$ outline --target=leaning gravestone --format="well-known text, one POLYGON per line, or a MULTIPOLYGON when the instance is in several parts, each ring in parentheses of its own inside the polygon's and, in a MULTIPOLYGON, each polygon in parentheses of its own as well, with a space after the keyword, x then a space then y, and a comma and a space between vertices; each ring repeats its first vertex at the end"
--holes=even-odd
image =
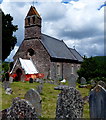
POLYGON ((53 88, 56 90, 62 90, 60 94, 58 96, 56 111, 56 118, 57 120, 60 119, 70 119, 77 118, 81 118, 83 114, 83 101, 80 93, 74 88, 67 86, 60 86, 53 88))
POLYGON ((6 120, 30 120, 28 119, 33 120, 38 120, 38 118, 35 111, 35 108, 27 101, 25 99, 15 98, 12 103, 11 107, 5 110, 5 113, 3 117, 4 119, 6 116, 6 120))
POLYGON ((91 90, 89 98, 90 113, 90 117, 93 118, 97 118, 95 119, 99 118, 106 119, 106 89, 104 89, 101 85, 97 85, 93 90, 91 90))
POLYGON ((24 98, 25 96, 25 99, 29 101, 35 108, 35 110, 38 116, 41 116, 42 105, 41 104, 42 100, 39 94, 36 90, 32 89, 31 89, 25 94, 24 98))
POLYGON ((85 78, 83 77, 81 77, 81 84, 86 84, 87 83, 85 78))
POLYGON ((69 78, 68 76, 68 85, 71 87, 76 87, 76 80, 77 80, 75 75, 73 74, 71 74, 69 78))

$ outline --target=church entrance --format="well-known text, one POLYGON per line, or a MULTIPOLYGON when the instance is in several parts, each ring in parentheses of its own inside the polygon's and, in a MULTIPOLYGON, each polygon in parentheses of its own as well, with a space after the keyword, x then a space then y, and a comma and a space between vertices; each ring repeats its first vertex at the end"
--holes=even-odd
POLYGON ((15 81, 21 81, 22 71, 19 67, 16 71, 16 75, 18 76, 15 77, 15 81))

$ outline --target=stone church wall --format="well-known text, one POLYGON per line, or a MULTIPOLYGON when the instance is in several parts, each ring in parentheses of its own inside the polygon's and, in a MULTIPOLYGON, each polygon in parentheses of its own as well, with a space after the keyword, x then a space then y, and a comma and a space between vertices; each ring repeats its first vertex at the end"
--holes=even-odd
POLYGON ((78 77, 77 72, 77 71, 80 67, 80 64, 71 63, 67 63, 63 62, 64 63, 60 62, 51 62, 50 67, 50 79, 57 80, 62 79, 66 79, 66 80, 70 78, 71 73, 73 73, 76 77, 77 78, 78 77), (60 74, 58 74, 58 67, 57 69, 58 64, 60 68, 60 74))
POLYGON ((50 57, 48 53, 40 41, 41 40, 36 39, 33 39, 29 40, 24 40, 21 45, 18 51, 14 57, 14 61, 16 61, 16 59, 20 57, 20 58, 25 59, 31 59, 37 68, 40 73, 44 73, 46 77, 47 76, 48 76, 50 68, 50 57), (30 48, 34 50, 35 54, 29 58, 28 53, 28 49, 30 49, 30 48))

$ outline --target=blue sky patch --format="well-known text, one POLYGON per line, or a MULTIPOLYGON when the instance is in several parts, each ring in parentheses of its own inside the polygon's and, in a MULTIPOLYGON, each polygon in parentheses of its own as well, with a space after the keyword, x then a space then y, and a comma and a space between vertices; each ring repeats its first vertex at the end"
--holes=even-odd
POLYGON ((60 2, 66 4, 70 3, 70 1, 75 1, 76 2, 80 0, 63 0, 60 2))
POLYGON ((0 4, 1 4, 3 0, 0 0, 0 4))

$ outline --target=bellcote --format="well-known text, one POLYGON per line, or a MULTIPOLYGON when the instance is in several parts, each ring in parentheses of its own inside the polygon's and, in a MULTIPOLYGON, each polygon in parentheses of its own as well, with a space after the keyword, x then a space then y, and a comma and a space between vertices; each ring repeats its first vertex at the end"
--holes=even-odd
POLYGON ((26 17, 25 20, 25 27, 31 26, 32 25, 36 25, 41 26, 41 18, 35 7, 31 6, 29 12, 28 12, 26 17))
POLYGON ((28 12, 26 17, 25 18, 25 39, 42 38, 41 37, 41 20, 42 20, 40 16, 35 7, 31 6, 29 11, 28 12))

